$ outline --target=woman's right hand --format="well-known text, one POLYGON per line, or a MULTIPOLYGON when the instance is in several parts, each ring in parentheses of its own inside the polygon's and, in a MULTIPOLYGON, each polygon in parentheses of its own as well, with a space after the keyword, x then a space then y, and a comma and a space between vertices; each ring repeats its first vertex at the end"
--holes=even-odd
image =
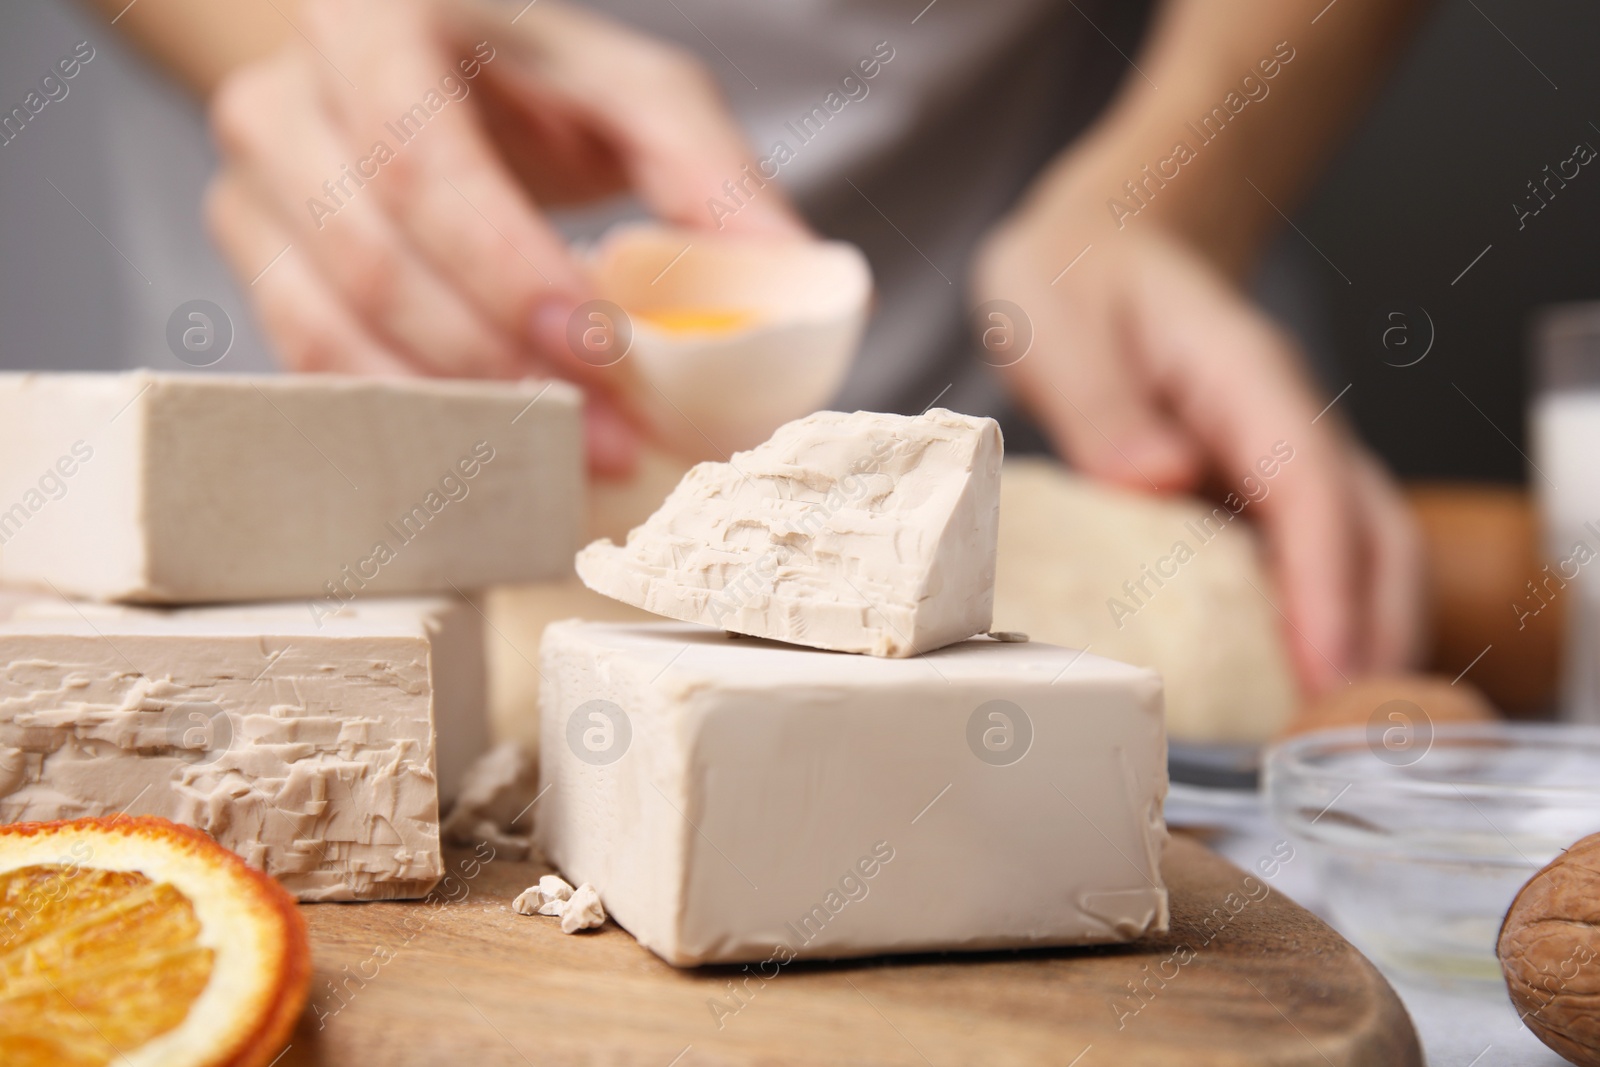
MULTIPOLYGON (((705 203, 753 160, 710 75, 688 54, 587 13, 544 0, 521 10, 428 0, 308 0, 294 19, 298 34, 275 54, 230 73, 213 96, 212 116, 224 164, 208 195, 211 229, 252 297, 267 334, 291 370, 497 378, 556 376, 576 381, 587 391, 589 453, 595 469, 613 474, 630 468, 638 434, 610 374, 586 363, 567 346, 567 319, 592 294, 581 265, 540 209, 632 192, 663 221, 694 228, 713 225, 705 203)), ((747 232, 801 234, 805 228, 774 186, 725 223, 747 232)))

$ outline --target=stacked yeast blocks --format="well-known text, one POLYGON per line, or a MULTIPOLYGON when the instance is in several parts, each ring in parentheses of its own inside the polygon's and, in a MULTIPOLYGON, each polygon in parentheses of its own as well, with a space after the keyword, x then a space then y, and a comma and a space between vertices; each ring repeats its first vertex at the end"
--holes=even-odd
POLYGON ((556 383, 387 382, 320 376, 241 378, 140 373, 117 375, 0 375, 0 821, 133 813, 163 815, 198 827, 275 876, 302 899, 377 899, 423 895, 442 874, 438 810, 488 739, 481 616, 461 595, 488 584, 553 578, 569 573, 582 522, 582 448, 579 394, 556 383))
POLYGON ((824 412, 787 425, 762 447, 692 469, 659 510, 620 545, 599 541, 578 554, 578 575, 593 589, 679 621, 643 624, 554 623, 543 636, 540 765, 546 791, 535 833, 548 856, 570 879, 600 886, 608 914, 670 963, 757 962, 779 966, 795 958, 1118 941, 1167 927, 1167 901, 1160 874, 1166 775, 1160 680, 1153 672, 1006 634, 991 635, 1002 447, 996 423, 936 409, 917 417, 824 412))

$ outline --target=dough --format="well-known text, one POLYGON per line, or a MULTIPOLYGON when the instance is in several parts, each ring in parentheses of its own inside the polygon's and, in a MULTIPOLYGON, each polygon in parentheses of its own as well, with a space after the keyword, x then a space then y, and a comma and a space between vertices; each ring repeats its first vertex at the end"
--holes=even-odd
POLYGON ((1168 734, 1186 741, 1263 742, 1288 723, 1299 700, 1277 612, 1266 598, 1277 596, 1262 568, 1254 530, 1246 524, 1249 510, 1230 520, 1228 508, 1191 498, 1164 498, 1094 483, 1047 459, 1007 458, 1003 467, 994 626, 1028 633, 1033 640, 1091 650, 1098 655, 1160 670, 1165 681, 1168 734))

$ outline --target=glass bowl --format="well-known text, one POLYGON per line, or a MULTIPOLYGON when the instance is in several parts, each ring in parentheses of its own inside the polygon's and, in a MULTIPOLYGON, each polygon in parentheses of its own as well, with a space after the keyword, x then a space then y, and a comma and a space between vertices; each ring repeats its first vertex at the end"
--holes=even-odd
POLYGON ((1350 728, 1306 734, 1274 746, 1266 755, 1265 792, 1271 816, 1303 845, 1314 866, 1329 920, 1378 962, 1439 978, 1500 982, 1495 946, 1502 919, 1517 891, 1534 872, 1579 838, 1600 830, 1600 728, 1560 724, 1487 724, 1431 726, 1425 721, 1407 724, 1403 745, 1394 743, 1394 727, 1350 728))

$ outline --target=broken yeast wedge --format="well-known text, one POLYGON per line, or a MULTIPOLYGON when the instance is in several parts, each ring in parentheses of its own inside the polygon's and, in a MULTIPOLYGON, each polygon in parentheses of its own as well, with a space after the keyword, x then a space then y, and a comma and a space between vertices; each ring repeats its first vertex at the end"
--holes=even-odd
POLYGON ((577 554, 578 574, 595 591, 670 618, 817 648, 895 658, 921 654, 989 630, 992 621, 1002 444, 998 423, 935 408, 921 415, 820 412, 785 425, 767 442, 728 461, 695 465, 650 519, 630 532, 624 545, 599 540, 577 554))

